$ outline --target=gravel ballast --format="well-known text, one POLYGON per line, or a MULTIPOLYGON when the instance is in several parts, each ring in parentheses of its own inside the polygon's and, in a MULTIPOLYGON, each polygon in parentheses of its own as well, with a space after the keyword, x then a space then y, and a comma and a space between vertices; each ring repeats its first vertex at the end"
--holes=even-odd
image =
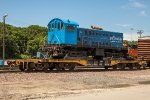
POLYGON ((119 88, 133 86, 143 84, 141 85, 146 85, 150 84, 150 69, 146 69, 148 70, 137 70, 129 71, 131 70, 125 71, 111 71, 95 70, 68 72, 29 72, 31 73, 23 72, 4 72, 0 71, 0 93, 1 99, 16 99, 35 98, 54 96, 64 95, 75 93, 78 91, 86 90, 89 91, 93 89, 102 89, 115 88, 119 88), (38 96, 36 95, 39 94, 38 96))

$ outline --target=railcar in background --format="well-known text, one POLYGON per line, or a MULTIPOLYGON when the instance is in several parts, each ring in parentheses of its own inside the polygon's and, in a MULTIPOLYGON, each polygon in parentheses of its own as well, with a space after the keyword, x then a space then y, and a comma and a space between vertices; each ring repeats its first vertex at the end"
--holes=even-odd
POLYGON ((150 36, 143 36, 145 37, 140 37, 138 40, 138 60, 142 60, 147 62, 148 66, 150 66, 150 36))

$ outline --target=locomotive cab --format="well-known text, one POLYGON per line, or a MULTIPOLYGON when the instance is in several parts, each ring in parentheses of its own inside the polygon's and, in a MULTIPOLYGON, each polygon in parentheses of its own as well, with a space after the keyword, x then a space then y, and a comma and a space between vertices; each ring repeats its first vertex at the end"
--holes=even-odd
POLYGON ((62 58, 67 54, 63 52, 66 52, 63 50, 63 46, 77 45, 77 29, 79 25, 78 23, 68 20, 63 20, 56 18, 52 20, 51 20, 48 25, 48 43, 49 47, 48 51, 53 58, 62 58))
POLYGON ((48 30, 49 28, 48 35, 48 44, 52 44, 65 45, 76 45, 77 43, 77 28, 79 25, 75 22, 68 20, 63 20, 56 18, 52 20, 51 20, 48 25, 48 30))

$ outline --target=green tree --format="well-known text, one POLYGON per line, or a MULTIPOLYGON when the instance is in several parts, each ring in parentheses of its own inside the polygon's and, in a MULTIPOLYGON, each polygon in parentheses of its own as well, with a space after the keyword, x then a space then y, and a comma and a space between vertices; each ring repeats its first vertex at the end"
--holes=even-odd
MULTIPOLYGON (((6 57, 7 59, 16 58, 27 58, 35 55, 36 53, 36 52, 41 50, 44 43, 45 40, 46 42, 47 36, 47 29, 46 27, 42 27, 38 25, 32 25, 28 27, 17 27, 10 25, 6 24, 6 32, 5 36, 6 52, 6 57)), ((2 34, 3 27, 3 23, 0 22, 0 58, 2 58, 2 38, 3 32, 2 34)))

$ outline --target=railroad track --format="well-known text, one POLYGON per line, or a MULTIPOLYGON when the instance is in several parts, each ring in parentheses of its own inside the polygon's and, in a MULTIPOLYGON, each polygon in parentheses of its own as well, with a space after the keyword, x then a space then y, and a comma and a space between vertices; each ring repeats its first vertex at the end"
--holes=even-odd
MULTIPOLYGON (((23 72, 18 69, 20 68, 11 68, 7 67, 3 68, 1 66, 0 71, 0 73, 40 73, 38 72, 43 73, 65 73, 80 72, 103 72, 118 71, 136 71, 143 70, 143 69, 123 69, 125 70, 119 69, 114 69, 110 68, 108 69, 96 67, 76 67, 75 70, 69 71, 71 70, 63 70, 59 71, 55 69, 53 71, 49 70, 45 71, 34 71, 36 70, 30 71, 25 71, 23 72)), ((150 69, 150 67, 146 67, 146 69, 144 69, 145 70, 150 69)))

